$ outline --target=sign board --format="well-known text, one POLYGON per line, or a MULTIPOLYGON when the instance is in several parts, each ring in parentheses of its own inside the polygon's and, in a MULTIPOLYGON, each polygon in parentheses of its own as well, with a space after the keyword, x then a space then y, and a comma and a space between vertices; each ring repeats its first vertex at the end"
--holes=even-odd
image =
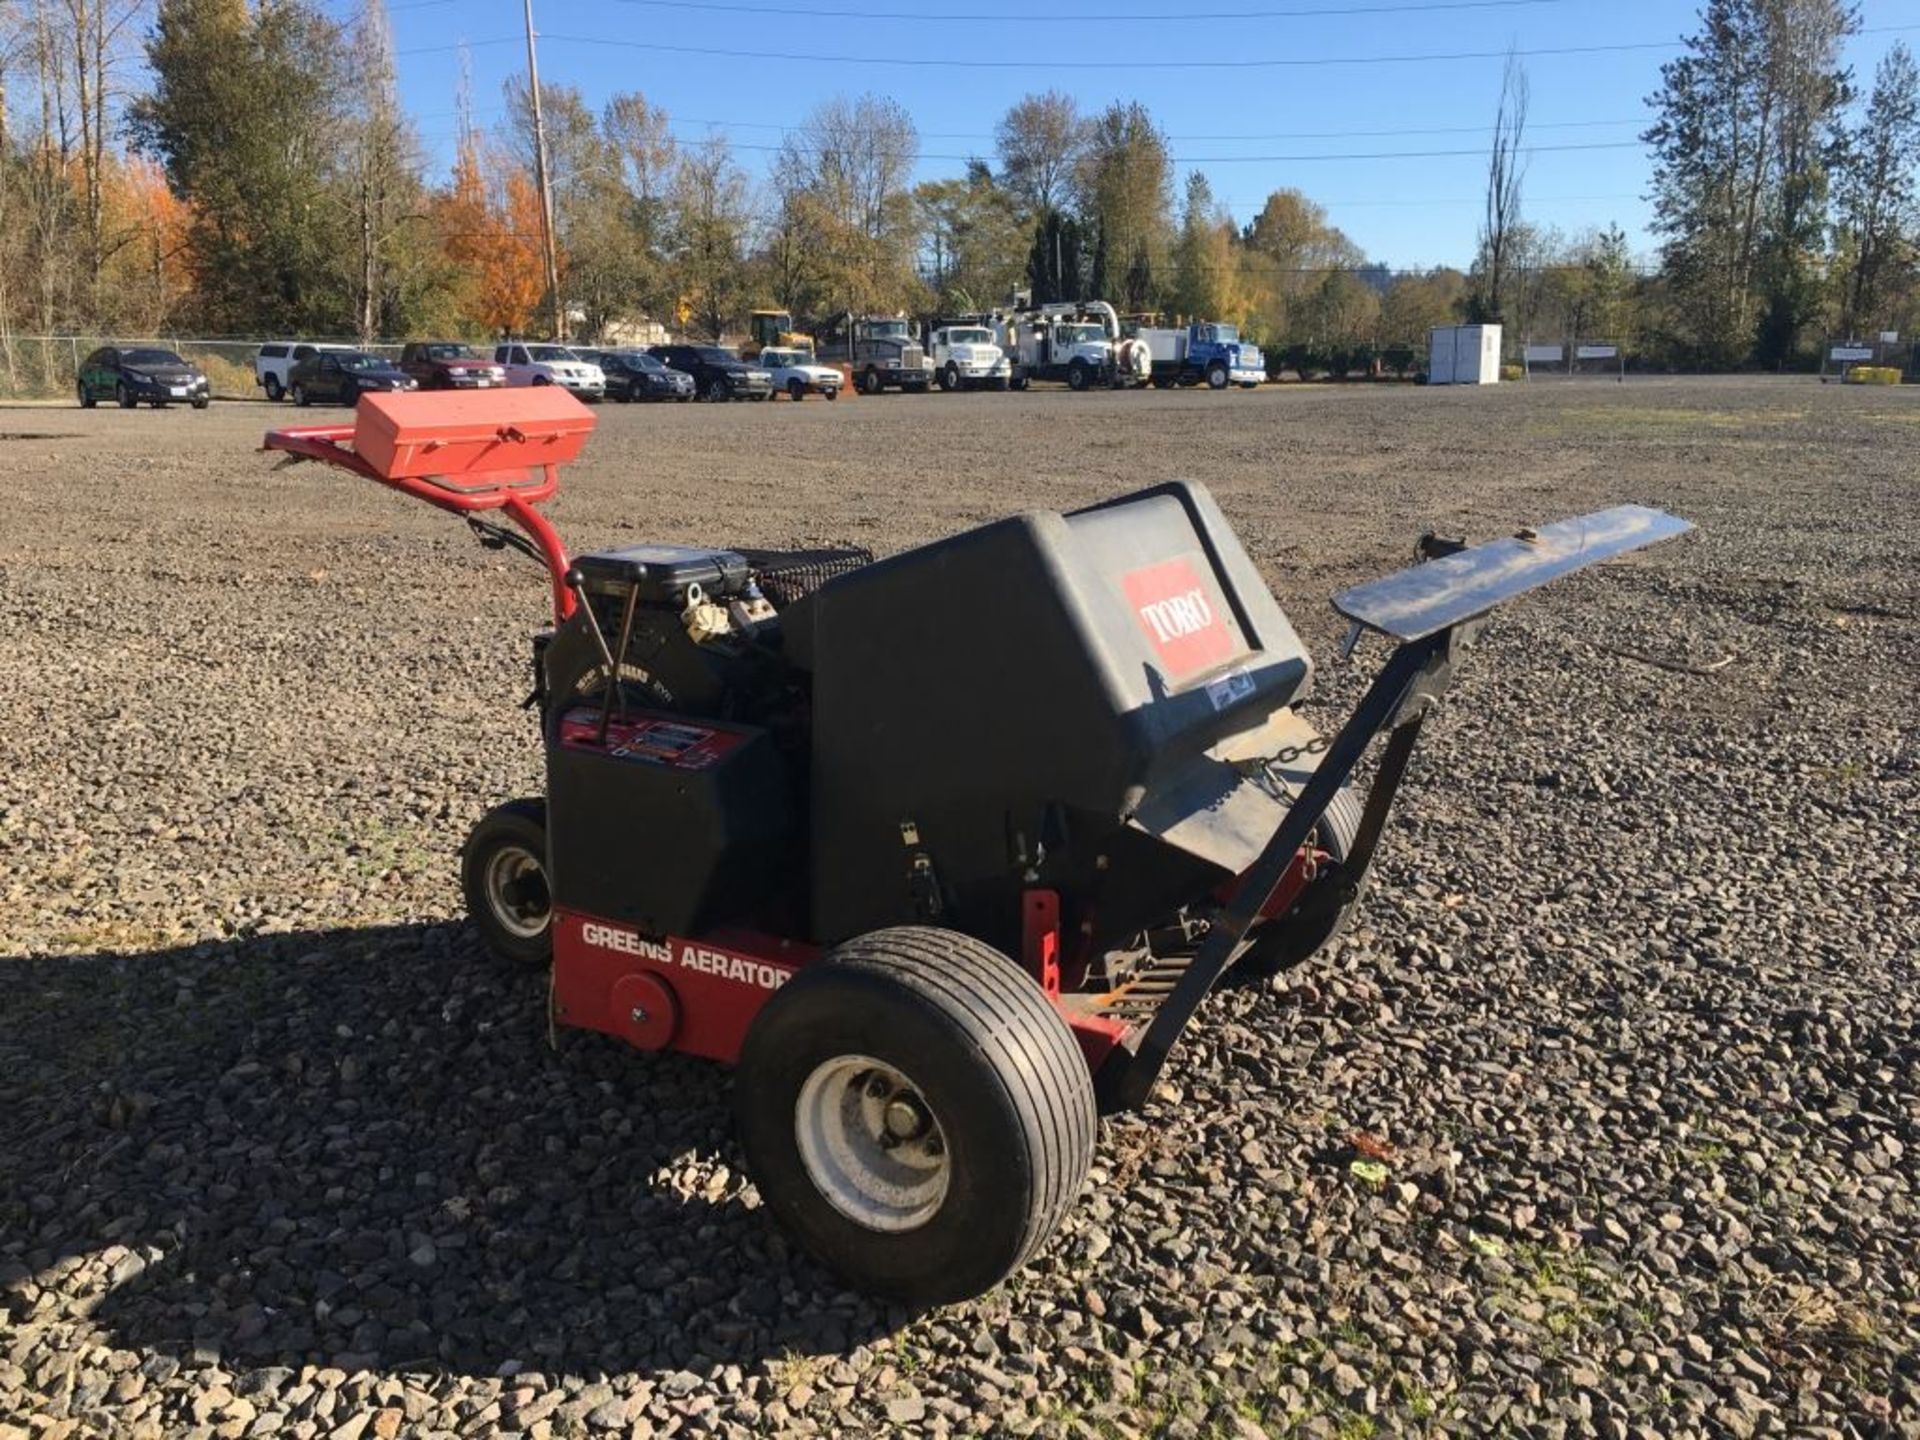
POLYGON ((1576 358, 1582 360, 1617 358, 1620 352, 1618 347, 1613 345, 1579 345, 1576 350, 1576 358))
POLYGON ((1869 362, 1875 358, 1872 347, 1854 346, 1836 346, 1831 349, 1830 359, 1837 363, 1856 362, 1869 362))
POLYGON ((1879 342, 1884 345, 1894 345, 1899 343, 1900 333, 1896 330, 1880 331, 1879 342))
POLYGON ((1524 360, 1530 364, 1555 364, 1562 360, 1564 352, 1563 347, 1556 345, 1539 345, 1529 344, 1524 347, 1524 360))

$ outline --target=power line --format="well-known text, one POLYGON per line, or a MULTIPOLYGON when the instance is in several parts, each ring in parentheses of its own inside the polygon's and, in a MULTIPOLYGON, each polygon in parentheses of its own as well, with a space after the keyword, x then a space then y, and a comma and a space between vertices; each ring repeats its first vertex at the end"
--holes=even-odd
MULTIPOLYGON (((1415 127, 1378 130, 1348 130, 1305 132, 1167 133, 1163 138, 1172 141, 1194 141, 1215 142, 1382 138, 1447 134, 1488 134, 1491 128, 1484 123, 1476 125, 1415 127)), ((686 116, 670 117, 683 124, 769 130, 792 134, 806 127, 771 122, 686 116)), ((1591 129, 1623 125, 1643 126, 1650 122, 1645 116, 1619 119, 1554 122, 1527 122, 1527 130, 1591 129)), ((919 131, 920 138, 976 140, 997 143, 997 135, 980 132, 953 132, 919 131)))
MULTIPOLYGON (((1041 68, 1048 72, 1122 70, 1239 70, 1333 66, 1434 63, 1492 59, 1592 55, 1681 48, 1680 40, 1510 50, 1219 60, 1134 60, 1080 61, 1049 59, 1041 68)), ((542 37, 551 42, 642 50, 657 53, 807 64, 841 64, 929 68, 1016 70, 1037 68, 1031 59, 986 60, 943 57, 861 56, 670 45, 651 42, 555 34, 542 37)))
MULTIPOLYGON (((1169 165, 1209 165, 1243 163, 1294 163, 1474 157, 1483 159, 1487 153, 1484 147, 1456 149, 1215 156, 1209 155, 1167 156, 1169 165)), ((1528 155, 1559 152, 1639 149, 1640 140, 1533 146, 1524 146, 1521 152, 1528 155)), ((967 162, 981 157, 959 153, 872 150, 861 152, 870 157, 917 161, 967 162)), ((841 147, 799 146, 729 142, 727 148, 760 153, 783 153, 791 147, 807 154, 836 153, 841 147)), ((672 138, 683 144, 703 143, 710 138, 677 135, 672 138)))
MULTIPOLYGON (((1684 39, 1519 49, 1221 60, 1137 60, 1081 61, 1049 59, 1042 63, 1027 59, 984 60, 941 57, 865 56, 687 46, 593 36, 549 34, 540 37, 552 43, 639 50, 653 53, 808 64, 1003 70, 1031 69, 1045 72, 1121 70, 1240 70, 1438 63, 1497 59, 1570 57, 1682 49, 1684 39)), ((417 55, 520 42, 520 36, 508 36, 397 51, 401 55, 417 55)), ((1857 35, 1889 34, 1920 30, 1920 24, 1862 28, 1857 35)))
POLYGON ((1229 21, 1434 13, 1506 9, 1576 2, 1572 0, 1440 0, 1436 3, 1409 3, 1405 0, 1391 0, 1387 3, 1243 11, 1193 11, 1132 14, 1107 10, 1094 17, 1085 13, 981 13, 951 14, 898 11, 808 8, 798 11, 789 6, 750 4, 714 4, 699 0, 617 0, 623 4, 720 14, 762 14, 789 17, 952 23, 1006 23, 1083 24, 1094 18, 1102 24, 1146 22, 1229 21))

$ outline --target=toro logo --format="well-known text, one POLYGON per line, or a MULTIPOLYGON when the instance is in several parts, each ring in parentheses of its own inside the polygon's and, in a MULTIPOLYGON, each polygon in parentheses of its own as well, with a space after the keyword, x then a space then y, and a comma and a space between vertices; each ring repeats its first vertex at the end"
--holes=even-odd
POLYGON ((1228 658, 1234 652, 1234 635, 1191 560, 1181 557, 1129 572, 1122 577, 1122 587, 1141 627, 1175 680, 1184 678, 1228 658))

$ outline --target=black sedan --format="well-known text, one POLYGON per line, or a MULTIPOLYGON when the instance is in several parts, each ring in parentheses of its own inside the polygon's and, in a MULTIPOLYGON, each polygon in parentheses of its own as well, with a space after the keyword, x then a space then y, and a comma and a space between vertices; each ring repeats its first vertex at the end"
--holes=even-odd
POLYGON ((651 347, 649 354, 668 366, 691 376, 698 395, 710 401, 725 401, 736 398, 749 398, 764 402, 772 392, 772 376, 766 369, 746 363, 732 352, 717 346, 668 344, 651 347))
POLYGON ((76 381, 77 398, 82 408, 93 408, 100 399, 111 397, 128 410, 145 400, 157 409, 174 401, 188 402, 196 409, 208 408, 211 387, 205 373, 173 352, 166 349, 105 346, 91 353, 80 366, 76 381))
POLYGON ((690 401, 696 396, 693 376, 668 366, 647 352, 635 350, 581 350, 576 347, 576 353, 584 359, 599 365, 606 376, 606 396, 621 402, 644 401, 690 401))
POLYGON ((299 361, 288 376, 288 392, 296 405, 303 406, 316 402, 333 402, 348 405, 356 404, 360 395, 370 391, 404 391, 417 389, 417 382, 392 362, 368 353, 352 351, 318 351, 299 361))

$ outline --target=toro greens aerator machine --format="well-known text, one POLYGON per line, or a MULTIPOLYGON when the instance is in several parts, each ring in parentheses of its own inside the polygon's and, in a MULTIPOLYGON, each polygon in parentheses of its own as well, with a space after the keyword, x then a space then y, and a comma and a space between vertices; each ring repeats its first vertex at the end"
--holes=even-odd
POLYGON ((1204 996, 1233 965, 1268 972, 1303 960, 1337 934, 1354 904, 1424 720, 1490 608, 1549 580, 1690 528, 1662 512, 1628 505, 1470 548, 1427 538, 1423 564, 1335 597, 1337 611, 1396 646, 1347 723, 1323 738, 1296 712, 1313 672, 1307 653, 1205 488, 1175 481, 1071 513, 1027 513, 894 556, 641 545, 571 557, 538 509, 592 427, 591 413, 558 389, 363 396, 353 426, 275 431, 267 448, 332 463, 469 519, 487 543, 523 548, 549 571, 555 623, 534 636, 534 693, 547 762, 548 796, 502 804, 475 826, 462 857, 471 919, 495 953, 551 965, 555 1017, 640 1046, 735 1062, 739 1134, 755 1180, 775 1216, 857 1287, 923 1304, 980 1294, 1034 1254, 1076 1198, 1094 1150, 1098 1110, 1141 1106, 1204 996), (1364 798, 1347 788, 1364 751, 1382 733, 1386 747, 1364 798))

